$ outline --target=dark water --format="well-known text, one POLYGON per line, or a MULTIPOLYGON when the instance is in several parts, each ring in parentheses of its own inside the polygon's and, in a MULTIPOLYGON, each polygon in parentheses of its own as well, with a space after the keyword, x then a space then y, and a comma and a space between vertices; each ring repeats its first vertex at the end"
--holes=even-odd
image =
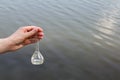
POLYGON ((33 25, 40 26, 44 29, 45 35, 44 39, 40 42, 40 49, 42 53, 45 58, 45 62, 43 65, 37 66, 32 65, 30 61, 31 56, 34 50, 34 45, 27 46, 22 49, 15 52, 7 53, 9 54, 0 55, 0 80, 120 80, 120 0, 0 0, 0 38, 8 36, 21 26, 29 25, 33 25))

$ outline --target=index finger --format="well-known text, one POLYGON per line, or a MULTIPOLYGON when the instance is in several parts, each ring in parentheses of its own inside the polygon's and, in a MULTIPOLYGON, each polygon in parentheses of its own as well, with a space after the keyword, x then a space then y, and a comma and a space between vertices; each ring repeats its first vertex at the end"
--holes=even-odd
POLYGON ((36 28, 34 27, 36 26, 23 26, 25 27, 21 27, 20 29, 28 32, 36 28))
POLYGON ((41 27, 37 27, 38 31, 39 32, 43 32, 43 29, 41 27))

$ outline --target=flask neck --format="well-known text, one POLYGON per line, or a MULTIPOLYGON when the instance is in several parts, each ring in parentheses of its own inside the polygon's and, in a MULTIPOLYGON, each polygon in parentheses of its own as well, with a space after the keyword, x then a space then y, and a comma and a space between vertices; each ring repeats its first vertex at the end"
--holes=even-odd
POLYGON ((36 44, 35 50, 38 51, 39 51, 39 40, 36 44))

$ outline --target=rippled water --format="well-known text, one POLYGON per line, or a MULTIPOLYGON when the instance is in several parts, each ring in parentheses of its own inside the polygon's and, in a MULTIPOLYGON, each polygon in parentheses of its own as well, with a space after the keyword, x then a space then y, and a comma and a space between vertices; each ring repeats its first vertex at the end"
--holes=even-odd
POLYGON ((57 80, 120 80, 120 41, 120 4, 120 0, 0 0, 0 37, 4 37, 8 36, 14 32, 18 27, 28 25, 33 25, 40 26, 44 29, 45 35, 44 39, 40 42, 40 49, 42 53, 45 58, 45 63, 40 66, 35 66, 31 64, 30 59, 34 50, 34 45, 30 45, 18 51, 9 53, 8 54, 0 55, 0 80, 57 80))

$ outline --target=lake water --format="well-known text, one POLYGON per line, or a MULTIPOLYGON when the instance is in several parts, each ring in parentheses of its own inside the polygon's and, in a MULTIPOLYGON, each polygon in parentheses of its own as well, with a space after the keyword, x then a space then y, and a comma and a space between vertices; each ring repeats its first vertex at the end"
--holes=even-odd
POLYGON ((13 33, 17 29, 22 26, 31 25, 41 26, 44 30, 45 35, 44 39, 40 43, 40 49, 45 59, 45 63, 39 66, 35 66, 31 64, 30 59, 34 50, 34 44, 25 47, 18 51, 0 55, 0 80, 120 80, 120 0, 0 0, 0 37, 6 37, 13 33))

